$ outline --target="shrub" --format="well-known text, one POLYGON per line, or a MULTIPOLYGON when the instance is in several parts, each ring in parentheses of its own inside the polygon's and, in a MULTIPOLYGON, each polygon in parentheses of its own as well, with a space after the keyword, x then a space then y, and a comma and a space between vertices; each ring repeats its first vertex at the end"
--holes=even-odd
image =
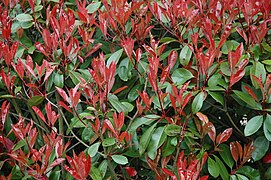
POLYGON ((264 0, 200 0, 196 1, 188 0, 135 1, 119 0, 103 1, 69 0, 34 1, 2 0, 0 10, 1 16, 0 61, 1 65, 0 100, 1 104, 0 139, 0 159, 1 179, 88 179, 169 179, 236 179, 271 179, 271 154, 269 146, 271 139, 271 42, 270 17, 271 3, 264 0))

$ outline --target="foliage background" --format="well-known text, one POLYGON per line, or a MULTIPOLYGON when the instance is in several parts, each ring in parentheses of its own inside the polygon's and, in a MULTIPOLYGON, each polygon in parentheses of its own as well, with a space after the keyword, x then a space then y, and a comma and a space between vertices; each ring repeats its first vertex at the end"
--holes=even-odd
POLYGON ((106 0, 99 1, 61 0, 2 0, 0 8, 0 61, 1 65, 0 98, 1 107, 0 136, 0 170, 1 179, 132 179, 231 179, 271 179, 271 155, 270 151, 271 131, 271 41, 270 18, 271 2, 264 0, 175 0, 148 1, 106 0))

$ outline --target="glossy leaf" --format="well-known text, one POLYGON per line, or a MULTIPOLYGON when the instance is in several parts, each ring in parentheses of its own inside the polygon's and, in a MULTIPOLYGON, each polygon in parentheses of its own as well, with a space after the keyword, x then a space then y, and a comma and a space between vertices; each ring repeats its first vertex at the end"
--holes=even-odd
POLYGON ((263 116, 261 115, 257 116, 256 116, 250 119, 245 127, 244 132, 245 136, 249 136, 257 132, 261 127, 263 123, 263 116))
POLYGON ((151 139, 151 138, 156 126, 156 123, 154 124, 145 131, 141 137, 139 143, 139 154, 142 155, 143 155, 143 154, 147 148, 151 139))
POLYGON ((254 140, 253 144, 255 147, 255 149, 252 154, 252 157, 254 161, 257 161, 263 158, 267 151, 268 151, 269 147, 269 142, 264 136, 260 136, 258 137, 257 137, 255 141, 254 140))

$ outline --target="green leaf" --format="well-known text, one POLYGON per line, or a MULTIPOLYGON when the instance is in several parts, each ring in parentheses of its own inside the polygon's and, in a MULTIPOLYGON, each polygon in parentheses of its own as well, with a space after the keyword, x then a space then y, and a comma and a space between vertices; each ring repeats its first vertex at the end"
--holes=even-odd
POLYGON ((50 174, 49 179, 50 180, 59 180, 60 178, 61 172, 59 169, 58 171, 54 171, 50 174))
POLYGON ((222 75, 218 73, 213 75, 209 78, 208 82, 208 86, 210 87, 217 86, 222 77, 222 75))
POLYGON ((55 73, 54 76, 54 84, 58 87, 63 88, 64 86, 64 78, 63 74, 55 73))
POLYGON ((143 154, 148 146, 151 139, 152 135, 154 131, 154 129, 157 123, 155 123, 155 124, 148 128, 143 134, 140 139, 139 146, 139 152, 140 156, 143 155, 143 154))
POLYGON ((175 136, 180 135, 181 127, 175 124, 168 124, 170 125, 166 126, 165 131, 166 135, 171 136, 175 136))
POLYGON ((107 67, 109 67, 111 63, 111 62, 115 61, 116 65, 118 63, 119 59, 120 59, 123 52, 123 49, 121 49, 113 53, 107 61, 107 67))
POLYGON ((223 106, 224 106, 224 98, 221 94, 217 92, 212 92, 210 91, 208 92, 215 101, 219 103, 223 106))
POLYGON ((31 98, 27 100, 27 103, 30 107, 35 106, 36 106, 42 103, 44 99, 44 96, 32 96, 31 98))
POLYGON ((139 126, 140 127, 142 125, 149 125, 157 119, 152 119, 144 117, 140 117, 140 118, 135 119, 131 125, 129 131, 131 133, 135 132, 139 126))
POLYGON ((130 102, 135 101, 138 96, 139 96, 138 91, 142 91, 143 88, 141 84, 137 84, 137 85, 133 87, 130 91, 128 95, 128 99, 130 102))
POLYGON ((253 75, 259 78, 261 77, 262 78, 262 82, 265 82, 266 76, 266 72, 265 68, 263 64, 259 62, 256 62, 252 64, 254 65, 250 68, 250 75, 251 81, 253 85, 257 90, 259 87, 257 83, 252 76, 253 75))
POLYGON ((271 141, 271 133, 268 129, 268 125, 266 120, 265 119, 263 127, 264 133, 265 136, 268 141, 271 141))
POLYGON ((252 167, 248 166, 244 166, 240 168, 236 171, 236 173, 244 175, 250 179, 251 180, 259 180, 261 179, 260 176, 259 170, 253 169, 252 167))
POLYGON ((229 65, 227 62, 223 62, 222 64, 221 62, 220 69, 221 71, 224 75, 229 76, 231 75, 231 73, 229 65))
POLYGON ((148 156, 153 160, 155 159, 157 154, 157 150, 159 147, 159 143, 161 139, 164 132, 165 127, 158 127, 154 132, 151 138, 150 143, 149 142, 147 153, 148 151, 148 156))
POLYGON ((27 144, 25 139, 23 139, 21 140, 15 144, 13 148, 12 148, 14 152, 27 144))
POLYGON ((92 145, 88 148, 88 154, 91 156, 89 157, 93 157, 97 154, 100 144, 102 143, 98 142, 92 145))
POLYGON ((98 10, 101 4, 101 2, 96 2, 89 4, 86 8, 88 11, 88 13, 93 13, 98 10))
POLYGON ((101 173, 102 176, 100 177, 104 178, 105 175, 107 170, 107 160, 103 160, 99 165, 99 167, 98 168, 101 173))
POLYGON ((218 166, 220 170, 219 169, 219 173, 223 180, 228 180, 229 178, 229 174, 225 166, 221 160, 216 156, 215 155, 215 159, 218 166))
POLYGON ((69 75, 72 80, 72 81, 74 84, 75 85, 79 84, 81 81, 79 77, 81 77, 81 74, 77 72, 70 70, 69 71, 69 75))
POLYGON ((205 98, 204 97, 204 92, 200 92, 194 99, 192 103, 192 110, 193 114, 197 113, 201 108, 203 104, 205 98))
POLYGON ((220 171, 219 167, 215 161, 209 157, 207 161, 208 165, 208 171, 213 177, 217 178, 219 175, 219 169, 220 171))
POLYGON ((241 91, 233 90, 234 94, 236 95, 249 106, 253 109, 258 110, 262 110, 262 108, 261 104, 258 103, 249 95, 248 94, 241 91))
POLYGON ((26 22, 34 20, 33 19, 33 17, 29 14, 28 14, 23 13, 19 14, 14 18, 20 22, 26 22))
POLYGON ((250 119, 245 127, 244 131, 244 135, 247 136, 249 136, 255 133, 259 130, 262 125, 263 121, 263 116, 261 115, 257 116, 256 116, 250 119))
POLYGON ((93 166, 92 166, 90 171, 90 175, 93 180, 102 180, 102 178, 101 173, 99 169, 93 166))
POLYGON ((102 146, 104 147, 108 147, 114 145, 116 143, 115 138, 108 138, 104 139, 104 141, 102 142, 102 146))
POLYGON ((269 148, 269 142, 264 136, 260 136, 258 137, 257 137, 255 141, 254 140, 253 144, 255 148, 255 149, 252 153, 252 157, 254 161, 257 161, 263 158, 264 154, 265 155, 269 148))
POLYGON ((194 77, 192 73, 188 70, 183 68, 178 68, 180 69, 177 69, 173 72, 172 77, 173 82, 177 84, 177 85, 181 85, 183 84, 190 79, 194 77))
POLYGON ((123 104, 123 103, 119 101, 118 97, 115 95, 110 94, 112 95, 108 96, 108 99, 110 103, 114 108, 115 109, 116 109, 118 113, 122 112, 127 113, 131 111, 132 111, 133 107, 134 106, 130 106, 131 105, 129 102, 129 105, 127 104, 128 102, 127 102, 123 104))
POLYGON ((271 115, 267 114, 264 122, 266 124, 266 128, 269 129, 267 130, 271 132, 271 115))
POLYGON ((234 161, 231 155, 231 153, 229 148, 230 147, 225 144, 221 144, 219 147, 219 149, 223 150, 221 151, 219 151, 219 153, 225 163, 232 169, 234 164, 234 161))
POLYGON ((188 64, 190 60, 192 55, 192 51, 190 49, 186 44, 182 49, 179 56, 180 62, 183 66, 189 65, 188 64))
POLYGON ((113 160, 113 161, 117 163, 118 164, 124 165, 128 163, 128 161, 127 157, 126 157, 122 155, 113 155, 111 156, 113 160))

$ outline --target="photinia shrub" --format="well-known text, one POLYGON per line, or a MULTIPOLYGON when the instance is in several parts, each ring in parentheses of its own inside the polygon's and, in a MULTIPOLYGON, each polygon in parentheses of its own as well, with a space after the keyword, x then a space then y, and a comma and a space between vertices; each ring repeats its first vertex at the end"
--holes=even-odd
POLYGON ((270 153, 271 127, 271 2, 264 0, 161 0, 157 1, 97 0, 34 0, 2 0, 0 8, 0 107, 0 179, 171 179, 192 180, 221 179, 225 180, 254 179, 271 179, 271 157, 270 153))

